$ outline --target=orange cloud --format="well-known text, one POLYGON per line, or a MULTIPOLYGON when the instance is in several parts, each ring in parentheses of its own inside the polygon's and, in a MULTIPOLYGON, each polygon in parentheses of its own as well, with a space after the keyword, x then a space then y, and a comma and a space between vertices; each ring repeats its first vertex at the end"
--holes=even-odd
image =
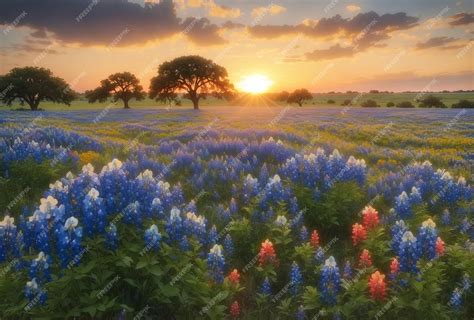
POLYGON ((226 18, 235 18, 241 16, 241 11, 237 8, 233 8, 221 5, 216 4, 213 0, 188 0, 188 6, 194 8, 208 8, 208 13, 211 17, 226 18))
POLYGON ((240 9, 236 8, 231 8, 226 6, 218 5, 213 2, 211 2, 209 12, 210 16, 214 17, 225 18, 234 18, 238 17, 242 14, 241 13, 240 9))
POLYGON ((361 7, 360 7, 356 5, 347 5, 346 8, 349 12, 357 12, 361 10, 361 7))
POLYGON ((267 14, 273 15, 277 15, 286 11, 287 10, 285 7, 278 5, 270 4, 272 5, 267 6, 254 8, 251 13, 252 17, 256 17, 267 14))

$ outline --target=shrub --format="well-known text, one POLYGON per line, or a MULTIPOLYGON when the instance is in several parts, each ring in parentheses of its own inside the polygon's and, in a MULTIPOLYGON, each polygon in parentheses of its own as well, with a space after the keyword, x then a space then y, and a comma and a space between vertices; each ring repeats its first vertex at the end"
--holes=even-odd
POLYGON ((388 102, 386 106, 390 108, 390 107, 394 107, 396 105, 392 102, 388 102))
POLYGON ((326 102, 329 104, 335 104, 335 100, 330 99, 326 102))
POLYGON ((365 108, 375 108, 380 107, 375 100, 369 100, 371 99, 367 100, 361 103, 361 106, 365 108))
POLYGON ((431 107, 438 108, 446 108, 446 106, 441 100, 441 99, 432 95, 428 95, 427 97, 423 98, 420 102, 419 107, 422 108, 433 108, 431 107))
POLYGON ((343 101, 341 105, 343 106, 347 106, 350 105, 352 100, 348 99, 347 99, 343 101))
POLYGON ((395 106, 398 108, 415 108, 415 107, 412 102, 408 101, 404 101, 399 103, 395 106))
POLYGON ((463 108, 465 109, 470 108, 474 108, 474 101, 466 100, 462 99, 464 100, 460 100, 459 102, 452 105, 452 108, 463 108))

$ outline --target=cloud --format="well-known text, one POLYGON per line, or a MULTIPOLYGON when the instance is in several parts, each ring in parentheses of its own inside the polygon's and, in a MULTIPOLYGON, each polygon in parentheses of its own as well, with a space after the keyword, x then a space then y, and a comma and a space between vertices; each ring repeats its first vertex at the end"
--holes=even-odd
POLYGON ((416 44, 416 48, 417 50, 421 50, 433 48, 446 49, 452 49, 459 48, 462 46, 445 46, 454 42, 458 41, 458 39, 457 38, 449 37, 441 36, 443 37, 434 37, 424 42, 420 42, 416 44))
POLYGON ((303 57, 291 59, 295 61, 305 58, 307 60, 315 60, 336 59, 346 57, 350 57, 358 53, 373 47, 377 48, 386 46, 383 41, 390 39, 392 32, 401 30, 410 29, 418 24, 418 18, 409 16, 405 13, 386 14, 380 15, 372 11, 365 13, 360 13, 351 18, 344 18, 339 15, 318 20, 304 20, 300 25, 259 25, 247 28, 254 37, 271 39, 287 35, 300 34, 313 38, 320 38, 326 40, 332 40, 343 41, 351 43, 344 47, 338 44, 325 49, 319 49, 306 53, 303 57))
POLYGON ((296 25, 257 25, 249 28, 249 32, 255 37, 260 38, 275 38, 286 35, 299 33, 316 38, 331 37, 341 36, 350 39, 361 34, 381 33, 387 35, 394 31, 408 29, 416 26, 418 22, 418 18, 409 16, 403 12, 380 15, 372 11, 365 13, 360 13, 351 18, 342 18, 339 14, 329 18, 323 18, 319 20, 305 20, 302 24, 296 25))
POLYGON ((233 29, 244 28, 245 26, 245 25, 240 23, 236 23, 232 21, 228 20, 223 25, 222 23, 221 28, 226 29, 233 29))
POLYGON ((219 34, 220 29, 217 25, 213 24, 206 18, 197 18, 191 17, 186 19, 183 23, 186 27, 183 32, 192 43, 203 46, 217 45, 221 44, 226 43, 226 40, 222 38, 219 34))
POLYGON ((235 18, 240 16, 241 12, 239 8, 233 8, 226 6, 216 4, 214 0, 188 0, 188 6, 192 8, 207 8, 209 16, 213 17, 224 18, 235 18))
POLYGON ((79 0, 70 1, 56 0, 41 1, 35 0, 1 0, 0 5, 0 24, 11 24, 21 12, 27 13, 24 19, 19 20, 19 26, 27 26, 36 31, 38 36, 47 31, 52 33, 55 38, 64 42, 75 43, 83 45, 106 45, 112 43, 123 30, 130 30, 115 45, 119 46, 143 43, 147 41, 168 37, 180 31, 180 20, 176 15, 175 9, 172 0, 164 0, 156 4, 150 4, 142 5, 124 0, 105 0, 101 1, 79 0))
POLYGON ((266 14, 275 15, 281 14, 287 10, 285 7, 278 5, 272 4, 268 6, 257 7, 253 9, 251 13, 252 17, 257 17, 262 16, 266 14))
MULTIPOLYGON (((21 12, 27 12, 26 16, 19 21, 19 26, 24 26, 32 29, 31 36, 35 38, 45 38, 50 37, 60 42, 67 43, 75 43, 84 46, 98 45, 107 46, 124 46, 144 43, 169 37, 181 33, 187 35, 188 39, 196 44, 204 46, 220 44, 227 42, 218 34, 220 27, 211 23, 208 19, 188 18, 183 21, 177 17, 174 5, 172 0, 164 0, 154 3, 148 2, 144 5, 130 2, 126 0, 76 0, 72 1, 54 0, 43 1, 33 0, 1 0, 0 5, 0 24, 11 24, 21 12)), ((223 16, 227 15, 236 16, 235 12, 224 7, 211 4, 214 9, 213 14, 223 16)), ((192 0, 194 5, 201 5, 201 0, 192 0)))
POLYGON ((213 2, 211 3, 209 10, 209 15, 213 17, 226 18, 234 18, 238 17, 242 14, 241 13, 240 9, 236 8, 231 8, 226 6, 218 5, 213 2))
POLYGON ((356 5, 347 5, 346 8, 349 12, 357 12, 361 10, 361 7, 360 7, 356 5))
POLYGON ((305 54, 306 59, 309 60, 313 60, 317 61, 322 60, 327 60, 340 58, 345 57, 350 57, 354 55, 356 51, 351 47, 343 47, 338 44, 332 46, 327 49, 315 50, 311 52, 305 54))
POLYGON ((450 17, 451 21, 448 23, 452 26, 466 25, 469 24, 474 23, 474 13, 459 13, 450 17))

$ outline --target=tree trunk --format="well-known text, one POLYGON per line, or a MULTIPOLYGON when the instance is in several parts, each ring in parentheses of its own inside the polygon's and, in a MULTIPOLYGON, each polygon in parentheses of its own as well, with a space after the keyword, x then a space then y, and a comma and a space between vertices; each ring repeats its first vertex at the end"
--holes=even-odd
POLYGON ((124 100, 126 99, 123 100, 124 104, 124 109, 130 109, 129 102, 128 104, 129 100, 124 100))
POLYGON ((39 102, 28 102, 28 106, 29 105, 31 110, 33 111, 37 111, 38 109, 39 102))
POLYGON ((198 100, 197 98, 192 100, 193 104, 194 110, 199 110, 198 100))
POLYGON ((199 110, 199 104, 198 106, 199 100, 199 99, 197 95, 195 94, 190 94, 190 98, 193 104, 194 110, 199 110))

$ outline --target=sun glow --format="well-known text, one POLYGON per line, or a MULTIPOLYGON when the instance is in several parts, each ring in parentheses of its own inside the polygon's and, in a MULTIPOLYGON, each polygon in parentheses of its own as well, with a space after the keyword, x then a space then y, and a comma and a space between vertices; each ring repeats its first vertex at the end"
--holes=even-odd
POLYGON ((273 83, 267 76, 263 75, 256 74, 254 75, 250 75, 243 78, 237 85, 239 89, 245 92, 253 94, 260 94, 266 92, 273 83))

